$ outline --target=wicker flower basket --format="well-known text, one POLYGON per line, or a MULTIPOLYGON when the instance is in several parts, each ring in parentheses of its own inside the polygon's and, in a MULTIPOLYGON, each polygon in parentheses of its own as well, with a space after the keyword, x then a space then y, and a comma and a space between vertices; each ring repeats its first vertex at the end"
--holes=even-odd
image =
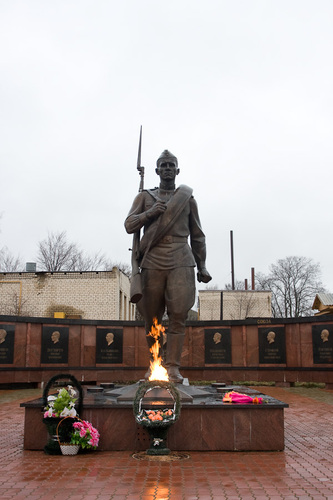
POLYGON ((166 445, 167 432, 170 426, 179 418, 180 412, 180 398, 179 393, 173 383, 161 381, 152 381, 142 384, 139 388, 134 399, 133 410, 136 422, 142 426, 148 431, 150 438, 150 448, 145 451, 149 455, 167 455, 170 453, 170 449, 166 445), (161 410, 164 417, 160 420, 150 420, 146 411, 142 409, 143 399, 146 394, 156 388, 161 388, 166 390, 170 395, 173 401, 173 408, 169 415, 167 414, 166 410, 161 410))
POLYGON ((58 417, 49 417, 47 418, 43 418, 43 423, 46 425, 49 436, 48 441, 44 448, 44 453, 52 455, 60 455, 61 453, 59 441, 64 442, 68 442, 70 440, 70 436, 72 429, 72 425, 76 419, 68 417, 68 419, 58 430, 59 435, 59 440, 57 435, 57 428, 62 418, 58 417))
MULTIPOLYGON (((60 442, 59 433, 59 427, 63 421, 64 422, 67 419, 72 417, 65 417, 61 420, 60 420, 57 426, 56 433, 57 438, 60 448, 62 455, 66 455, 71 456, 75 455, 79 452, 80 446, 80 445, 68 443, 64 443, 60 442)), ((82 422, 81 418, 75 417, 75 420, 78 420, 82 422)))
POLYGON ((171 382, 159 381, 150 381, 140 385, 135 397, 133 407, 134 416, 137 423, 146 427, 162 427, 170 425, 174 423, 179 418, 180 412, 180 398, 179 393, 175 386, 171 382), (173 408, 172 415, 162 421, 151 421, 145 417, 144 412, 142 408, 143 399, 146 394, 156 388, 164 388, 170 395, 173 401, 173 408))
POLYGON ((60 447, 62 455, 67 455, 72 456, 77 454, 80 448, 80 445, 71 444, 65 443, 61 444, 60 442, 60 447))
MULTIPOLYGON (((73 375, 67 374, 58 374, 50 379, 46 385, 43 392, 43 413, 48 403, 48 399, 49 393, 59 385, 59 381, 64 381, 72 385, 78 391, 78 398, 75 407, 78 414, 81 414, 83 406, 83 391, 80 383, 73 375)), ((43 418, 43 422, 46 426, 48 431, 49 437, 48 441, 44 448, 44 453, 52 455, 60 455, 61 453, 56 431, 58 425, 61 420, 61 417, 49 417, 43 418)), ((61 442, 68 442, 68 435, 71 431, 73 421, 73 418, 68 420, 61 428, 59 432, 61 442)))

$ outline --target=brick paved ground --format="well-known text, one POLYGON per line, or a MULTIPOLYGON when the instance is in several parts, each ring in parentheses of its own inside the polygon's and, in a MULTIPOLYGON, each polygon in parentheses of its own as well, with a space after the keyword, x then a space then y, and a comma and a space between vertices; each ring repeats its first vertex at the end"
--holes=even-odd
MULTIPOLYGON (((48 499, 71 500, 139 500, 250 499, 333 499, 333 392, 316 389, 285 389, 264 387, 263 392, 288 403, 290 407, 285 410, 285 452, 191 452, 188 459, 171 462, 136 460, 127 452, 94 452, 89 455, 79 455, 74 457, 48 456, 41 452, 23 451, 23 427, 24 409, 19 407, 19 403, 37 397, 36 391, 0 391, 1 440, 0 457, 0 499, 14 499, 44 500, 48 499)), ((224 429, 215 429, 216 433, 224 429)))

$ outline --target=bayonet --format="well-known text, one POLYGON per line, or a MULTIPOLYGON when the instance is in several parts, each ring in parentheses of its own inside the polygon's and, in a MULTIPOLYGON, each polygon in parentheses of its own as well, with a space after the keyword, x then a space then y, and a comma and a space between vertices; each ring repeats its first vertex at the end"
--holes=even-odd
POLYGON ((140 129, 139 146, 138 150, 137 169, 139 171, 140 177, 140 181, 139 192, 143 191, 144 187, 144 170, 145 170, 143 166, 141 166, 141 154, 142 134, 142 126, 141 124, 140 129))

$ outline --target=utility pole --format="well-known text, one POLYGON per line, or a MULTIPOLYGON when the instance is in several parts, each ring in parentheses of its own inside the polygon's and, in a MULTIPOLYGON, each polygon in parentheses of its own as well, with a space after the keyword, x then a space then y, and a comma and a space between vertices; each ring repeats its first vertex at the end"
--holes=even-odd
POLYGON ((235 290, 235 285, 234 266, 234 259, 233 240, 233 232, 231 229, 230 233, 230 237, 231 253, 231 274, 232 286, 232 290, 235 290))

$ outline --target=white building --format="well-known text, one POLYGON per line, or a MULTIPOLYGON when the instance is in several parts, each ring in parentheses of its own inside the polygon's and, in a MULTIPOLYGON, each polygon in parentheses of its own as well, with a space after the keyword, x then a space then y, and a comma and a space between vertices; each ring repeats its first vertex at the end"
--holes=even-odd
POLYGON ((272 316, 271 305, 271 291, 235 290, 227 291, 215 290, 199 290, 199 320, 203 321, 218 320, 237 320, 249 318, 266 318, 272 316))
POLYGON ((40 317, 61 317, 100 320, 135 320, 136 306, 129 302, 130 290, 130 279, 115 266, 112 271, 62 272, 26 272, 0 273, 0 315, 14 315, 40 317))

